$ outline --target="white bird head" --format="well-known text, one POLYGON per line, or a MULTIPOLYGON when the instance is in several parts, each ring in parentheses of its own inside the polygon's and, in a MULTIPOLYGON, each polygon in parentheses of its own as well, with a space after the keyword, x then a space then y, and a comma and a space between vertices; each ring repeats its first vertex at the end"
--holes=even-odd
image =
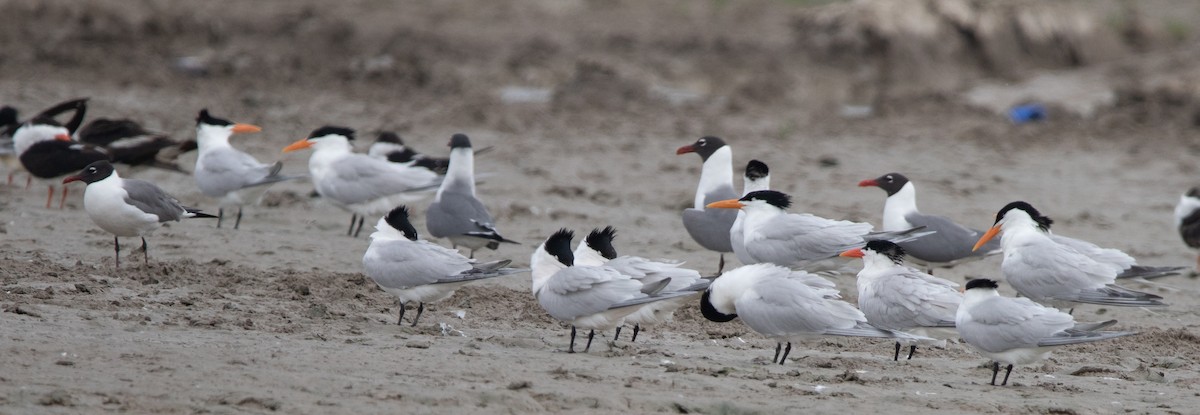
POLYGON ((307 138, 299 140, 289 145, 282 150, 284 152, 289 152, 308 148, 312 148, 316 151, 321 151, 327 149, 336 149, 348 151, 351 149, 350 141, 355 139, 355 131, 349 128, 334 126, 324 126, 313 131, 307 138))
POLYGON ((1004 206, 997 214, 994 224, 980 239, 972 249, 977 250, 997 235, 1004 231, 1031 230, 1035 229, 1043 233, 1048 232, 1053 221, 1049 218, 1044 216, 1028 203, 1023 201, 1015 201, 1004 206))
POLYGON ((46 119, 36 119, 22 125, 14 132, 13 137, 14 149, 17 154, 22 154, 30 147, 39 142, 56 140, 69 142, 72 141, 69 130, 52 120, 46 119))
POLYGON ((207 109, 202 109, 196 119, 197 144, 202 150, 213 145, 223 143, 227 143, 230 137, 236 133, 249 133, 260 132, 261 128, 257 126, 249 124, 236 123, 223 119, 211 116, 207 109))

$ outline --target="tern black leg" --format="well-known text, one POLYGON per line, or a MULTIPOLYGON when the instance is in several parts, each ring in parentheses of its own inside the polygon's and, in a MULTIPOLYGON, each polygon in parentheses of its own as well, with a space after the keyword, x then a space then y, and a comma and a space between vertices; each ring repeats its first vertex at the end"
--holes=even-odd
POLYGON ((635 342, 637 336, 640 331, 640 324, 635 324, 635 325, 632 338, 631 337, 631 342, 635 342))
POLYGON ((571 334, 570 343, 568 351, 568 353, 575 353, 574 348, 573 350, 574 343, 576 336, 576 327, 572 325, 571 330, 571 334))
POLYGON ((224 208, 219 208, 217 218, 218 216, 217 228, 221 228, 221 226, 223 219, 224 208))
POLYGON ((900 342, 898 341, 896 342, 895 343, 895 348, 894 361, 898 361, 898 358, 901 347, 902 347, 900 342))
POLYGON ((236 230, 239 228, 241 219, 243 214, 242 207, 239 206, 235 222, 235 226, 234 229, 236 230))
POLYGON ((141 249, 143 250, 144 258, 144 264, 148 266, 148 246, 146 241, 144 237, 141 238, 142 242, 141 249))
POLYGON ((1074 309, 1073 307, 1069 309, 1068 313, 1069 315, 1073 315, 1073 311, 1074 309))
POLYGON ((911 360, 911 359, 913 356, 917 347, 915 344, 914 345, 910 345, 910 350, 908 355, 907 360, 911 360))
POLYGON ((350 226, 347 233, 347 236, 352 236, 355 223, 357 219, 357 215, 356 213, 352 213, 352 217, 350 222, 350 226))
POLYGON ((423 312, 423 308, 424 308, 423 302, 420 302, 418 308, 417 313, 411 326, 414 327, 416 326, 418 321, 420 317, 423 312))
POLYGON ((119 254, 120 250, 119 245, 119 238, 115 236, 114 237, 114 241, 115 261, 115 268, 119 269, 120 262, 120 258, 119 254))
POLYGON ((993 375, 990 384, 994 386, 995 386, 995 382, 997 375, 999 371, 999 363, 997 362, 993 362, 993 375))
POLYGON ((364 215, 360 215, 359 217, 358 215, 358 221, 357 226, 353 235, 356 239, 358 237, 362 227, 364 223, 365 217, 364 215))
POLYGON ((782 349, 783 343, 781 342, 777 342, 777 346, 773 358, 772 363, 777 363, 782 349))
POLYGON ((469 253, 469 259, 474 259, 474 255, 475 251, 474 249, 471 249, 469 253))
POLYGON ((614 340, 615 341, 619 340, 619 336, 621 331, 622 326, 618 326, 617 328, 616 326, 614 340))
POLYGON ((722 272, 725 264, 724 255, 725 254, 721 253, 719 259, 719 265, 717 275, 720 275, 722 272))
POLYGON ((790 341, 788 341, 784 349, 783 354, 780 359, 778 363, 778 364, 782 365, 785 363, 787 355, 789 354, 792 347, 792 345, 790 341))
MULTIPOLYGON (((1006 374, 1002 383, 1002 386, 1006 386, 1009 376, 1010 375, 1013 368, 1013 364, 1008 364, 1007 367, 1006 374)), ((997 370, 998 372, 998 368, 997 366, 997 370)))
POLYGON ((405 313, 405 304, 400 302, 399 307, 399 317, 397 323, 397 325, 402 325, 403 323, 403 316, 405 313))
POLYGON ((587 344, 586 344, 584 352, 587 353, 590 348, 590 343, 591 345, 594 335, 594 329, 593 329, 589 331, 589 332, 587 344))

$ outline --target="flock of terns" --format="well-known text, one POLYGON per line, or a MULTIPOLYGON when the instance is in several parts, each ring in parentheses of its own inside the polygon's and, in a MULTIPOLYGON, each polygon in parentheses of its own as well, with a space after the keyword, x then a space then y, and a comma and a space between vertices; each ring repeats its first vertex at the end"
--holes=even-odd
MULTIPOLYGON (((948 339, 960 339, 993 361, 992 385, 1005 364, 1004 386, 1014 366, 1043 360, 1053 347, 1130 336, 1133 332, 1104 330, 1117 322, 1077 323, 1068 311, 1081 304, 1130 307, 1165 307, 1160 296, 1123 287, 1119 281, 1139 281, 1181 273, 1186 267, 1145 267, 1123 252, 1050 232, 1052 221, 1027 202, 1015 201, 1000 209, 990 230, 975 230, 917 209, 915 183, 896 172, 858 183, 887 192, 881 231, 868 224, 788 212, 790 196, 770 189, 768 165, 756 160, 746 166, 742 194, 733 191, 732 148, 718 137, 705 137, 678 149, 677 154, 697 153, 704 162, 693 207, 681 214, 686 231, 700 245, 721 255, 717 277, 705 277, 679 262, 616 254, 614 227, 593 230, 572 249, 574 232, 564 228, 552 234, 532 252, 529 270, 510 267, 511 260, 475 261, 475 251, 516 242, 501 236, 484 203, 475 195, 474 150, 466 134, 452 135, 448 159, 416 153, 392 133, 383 133, 367 154, 353 152, 354 130, 325 125, 282 151, 312 150, 308 176, 284 176, 281 163, 266 164, 229 144, 231 135, 261 131, 258 126, 228 121, 202 110, 196 118, 196 141, 175 142, 127 120, 96 120, 81 129, 87 99, 64 102, 22 122, 10 106, 0 110, 0 132, 11 138, 10 172, 20 168, 49 184, 47 208, 51 207, 55 182, 62 176, 64 200, 69 182, 85 182, 84 209, 97 226, 114 235, 115 267, 120 268, 120 237, 141 237, 144 261, 149 261, 145 237, 166 222, 190 218, 216 218, 220 228, 227 209, 236 211, 234 228, 239 228, 244 206, 257 204, 271 183, 308 178, 321 198, 353 214, 347 234, 357 236, 366 218, 379 218, 362 262, 366 275, 401 302, 398 324, 403 322, 406 303, 417 302, 414 327, 427 304, 444 299, 466 283, 529 271, 533 296, 549 315, 572 326, 568 352, 574 353, 577 329, 588 330, 586 353, 597 331, 633 326, 633 341, 644 326, 669 322, 675 310, 698 302, 702 316, 718 323, 740 318, 749 328, 778 343, 772 362, 785 363, 793 342, 817 336, 875 337, 894 342, 894 361, 907 344, 909 360, 919 345, 943 346, 948 339), (182 171, 172 159, 193 149, 199 152, 192 175, 202 194, 220 200, 217 216, 184 206, 153 183, 119 176, 113 163, 151 166, 182 171), (921 270, 950 266, 998 254, 1002 256, 1001 273, 1020 298, 1001 297, 996 280, 976 279, 960 286, 921 270), (468 250, 468 255, 419 238, 407 205, 431 194, 435 197, 424 213, 428 234, 468 250), (857 269, 857 306, 845 301, 829 277, 857 269), (725 253, 734 253, 743 266, 725 271, 725 253), (55 118, 73 113, 64 125, 55 118)), ((1200 189, 1192 189, 1182 197, 1175 214, 1182 237, 1191 246, 1200 248, 1200 189)))

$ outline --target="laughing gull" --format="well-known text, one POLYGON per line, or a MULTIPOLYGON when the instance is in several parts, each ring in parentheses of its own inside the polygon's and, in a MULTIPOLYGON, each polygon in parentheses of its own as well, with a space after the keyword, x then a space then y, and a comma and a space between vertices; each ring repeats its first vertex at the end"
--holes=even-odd
MULTIPOLYGON (((644 305, 637 311, 625 317, 624 323, 634 325, 631 342, 635 341, 642 325, 652 325, 665 323, 673 320, 674 312, 699 296, 708 286, 710 281, 703 278, 698 271, 682 268, 682 261, 652 260, 636 256, 618 256, 612 242, 616 235, 615 227, 608 226, 603 229, 594 229, 577 247, 573 254, 576 265, 589 266, 608 266, 641 282, 645 286, 656 286, 661 280, 670 280, 664 289, 665 292, 692 292, 696 295, 680 297, 671 300, 655 302, 644 305)), ((614 340, 618 340, 622 326, 617 326, 614 340)))
POLYGON ((651 286, 647 286, 614 268, 606 266, 583 266, 575 264, 571 246, 573 231, 562 229, 553 234, 535 250, 531 257, 532 291, 540 306, 554 318, 571 325, 571 338, 568 353, 574 353, 574 344, 577 328, 590 330, 584 352, 588 351, 596 331, 618 327, 625 317, 639 310, 641 305, 694 294, 690 292, 662 292, 670 280, 665 280, 651 286))
POLYGON ((420 303, 411 326, 416 326, 426 304, 442 300, 452 295, 455 290, 469 283, 516 273, 529 271, 506 267, 512 260, 502 260, 483 263, 478 263, 463 256, 457 251, 418 239, 417 232, 409 220, 407 207, 401 206, 394 209, 378 221, 375 232, 370 235, 371 242, 362 259, 365 273, 385 291, 399 298, 400 305, 398 325, 402 323, 406 303, 414 301, 420 303))
POLYGON ((170 221, 179 221, 184 218, 215 218, 198 210, 180 205, 177 200, 152 183, 135 179, 121 179, 110 162, 101 160, 89 165, 76 175, 67 177, 62 181, 63 185, 75 181, 84 181, 87 185, 84 196, 84 206, 90 218, 102 229, 114 235, 115 268, 119 268, 119 237, 141 237, 144 262, 148 265, 148 248, 145 237, 160 227, 162 223, 170 221))
POLYGON ((896 231, 921 226, 936 233, 917 239, 899 244, 907 254, 917 262, 930 266, 951 267, 959 263, 980 259, 1000 252, 999 241, 991 242, 977 250, 971 249, 975 242, 983 235, 983 231, 965 227, 945 217, 920 213, 917 207, 915 184, 901 173, 888 173, 873 179, 863 180, 857 184, 861 187, 877 186, 887 193, 883 214, 882 229, 886 231, 896 231))
POLYGON ((347 127, 326 126, 314 130, 307 138, 299 140, 284 148, 284 153, 309 148, 315 149, 309 160, 309 171, 316 191, 324 199, 345 210, 352 212, 352 220, 347 234, 357 237, 365 218, 378 216, 405 202, 414 201, 424 197, 422 192, 434 189, 439 185, 439 177, 429 170, 408 167, 372 157, 365 154, 353 153, 350 141, 354 139, 355 132, 347 127))
POLYGON ((831 281, 803 271, 794 271, 777 265, 764 263, 743 266, 724 273, 713 282, 701 297, 701 311, 703 316, 711 321, 724 322, 740 317, 744 323, 756 332, 778 343, 772 363, 784 364, 794 342, 809 338, 824 336, 873 337, 913 340, 932 340, 898 331, 886 330, 872 326, 861 311, 843 300, 831 281))
POLYGON ((199 153, 193 174, 196 185, 206 196, 220 199, 217 227, 221 227, 225 207, 237 207, 237 212, 234 229, 239 229, 243 208, 245 204, 257 205, 271 184, 301 177, 281 175, 282 161, 271 164, 262 163, 249 154, 232 147, 228 141, 234 133, 250 133, 262 131, 259 127, 248 124, 235 123, 211 116, 205 108, 196 119, 196 134, 199 153))
POLYGON ((849 261, 839 257, 840 253, 850 249, 863 246, 868 240, 885 239, 899 242, 923 236, 930 233, 919 228, 896 231, 873 232, 871 224, 827 219, 809 214, 797 214, 785 212, 791 203, 790 196, 777 191, 766 190, 751 192, 740 199, 732 199, 710 203, 709 208, 741 209, 746 212, 743 228, 745 252, 752 263, 769 263, 811 271, 839 271, 849 261))
POLYGON ((500 243, 518 243, 501 236, 496 229, 491 215, 475 194, 475 186, 473 156, 470 140, 465 134, 454 134, 449 143, 451 149, 449 169, 426 213, 426 224, 430 235, 440 238, 448 238, 454 247, 462 246, 468 249, 472 259, 476 250, 486 247, 493 250, 497 249, 500 243))
POLYGON ((1114 267, 1097 261, 1070 245, 1057 242, 1049 233, 1051 219, 1042 215, 1031 205, 1022 201, 1008 203, 997 213, 994 225, 976 243, 977 249, 1000 233, 1003 253, 1001 268, 1007 282, 1020 294, 1042 304, 1062 308, 1072 307, 1077 303, 1138 307, 1163 305, 1160 296, 1131 290, 1114 284, 1118 273, 1114 267))
POLYGON ((720 209, 706 209, 707 205, 713 202, 738 197, 733 187, 732 149, 719 137, 706 136, 699 139, 692 144, 683 146, 677 149, 676 154, 697 153, 703 162, 699 184, 695 195, 693 208, 685 209, 682 215, 684 227, 692 238, 704 248, 720 254, 718 273, 724 269, 724 253, 733 252, 730 237, 730 230, 737 217, 736 212, 720 209))
MULTIPOLYGON (((901 246, 885 240, 872 240, 863 247, 843 252, 840 256, 862 258, 864 263, 863 269, 857 274, 858 306, 872 325, 884 329, 904 331, 914 334, 943 340, 934 343, 943 347, 946 339, 957 337, 954 327, 955 314, 963 296, 956 283, 929 275, 903 264, 905 253, 901 246)), ((911 360, 919 342, 908 342, 910 347, 907 359, 911 360)), ((903 342, 896 341, 893 361, 897 361, 903 342)))
POLYGON ((963 340, 985 356, 993 360, 992 370, 993 374, 990 384, 994 386, 1001 364, 1007 364, 1006 374, 1001 386, 1006 385, 1014 365, 1034 363, 1046 358, 1053 347, 1073 344, 1105 340, 1137 334, 1133 332, 1102 331, 1098 330, 1116 324, 1116 320, 1094 323, 1076 323, 1071 315, 1036 303, 1026 298, 1010 298, 1000 296, 997 291, 998 283, 988 279, 975 279, 967 282, 964 298, 956 313, 956 326, 963 340))

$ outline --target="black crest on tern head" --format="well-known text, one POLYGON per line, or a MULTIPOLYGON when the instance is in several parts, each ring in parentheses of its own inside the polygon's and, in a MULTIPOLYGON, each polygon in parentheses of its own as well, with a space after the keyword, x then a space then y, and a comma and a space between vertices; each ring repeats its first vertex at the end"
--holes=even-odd
POLYGON ((585 242, 587 246, 600 253, 605 258, 611 260, 617 257, 616 251, 612 244, 613 239, 615 239, 616 231, 612 226, 607 226, 603 229, 595 229, 586 237, 585 242))
POLYGON ((898 245, 888 240, 877 239, 877 240, 868 241, 863 249, 866 250, 870 250, 886 256, 897 264, 902 264, 905 253, 904 249, 898 245))
POLYGON ((999 284, 996 281, 989 279, 973 279, 966 284, 965 290, 970 290, 976 288, 984 288, 997 289, 999 284))
POLYGON ((114 172, 114 168, 110 162, 105 160, 100 160, 92 163, 87 166, 76 176, 79 180, 89 184, 106 179, 114 172))
POLYGON ((388 131, 381 131, 376 140, 378 142, 392 143, 394 144, 403 145, 404 144, 400 136, 394 132, 388 131))
POLYGON ((710 156, 719 149, 725 146, 726 144, 722 139, 714 136, 706 136, 699 139, 692 144, 692 150, 701 156, 703 161, 707 161, 710 156))
POLYGON ((903 174, 893 172, 891 173, 885 174, 873 180, 878 187, 884 190, 887 194, 889 196, 893 195, 902 189, 909 181, 903 174))
POLYGON ((748 193, 739 200, 745 202, 755 200, 762 200, 781 209, 787 209, 790 205, 790 196, 781 192, 770 190, 762 190, 748 193))
POLYGON ((471 144, 468 136, 464 134, 459 133, 453 135, 449 141, 449 145, 452 149, 457 148, 471 148, 471 144))
POLYGON ((416 241, 418 237, 417 232, 409 220, 409 213, 407 207, 402 205, 395 208, 385 216, 385 220, 389 225, 402 233, 408 240, 416 241))
POLYGON ((197 125, 204 124, 208 125, 221 126, 227 126, 235 124, 225 119, 218 118, 211 116, 207 109, 202 109, 196 119, 197 125))
POLYGON ((0 127, 9 126, 18 123, 18 111, 14 107, 8 106, 0 107, 0 127))
POLYGON ((563 264, 567 266, 572 266, 574 261, 573 253, 570 246, 574 235, 572 231, 564 228, 557 231, 548 238, 543 245, 546 252, 554 256, 563 264))
POLYGON ((737 317, 737 314, 725 314, 715 309, 715 307, 710 302, 711 288, 705 290, 702 294, 700 301, 701 302, 700 306, 702 314, 708 320, 716 322, 727 322, 732 320, 737 317))
POLYGON ((336 126, 331 126, 327 125, 312 131, 308 138, 317 138, 335 134, 343 136, 350 140, 355 140, 355 131, 349 128, 336 126))
POLYGON ((768 176, 769 172, 768 166, 764 163, 758 160, 752 160, 748 162, 745 171, 745 177, 753 180, 757 180, 762 178, 768 176))
POLYGON ((1189 191, 1185 194, 1189 197, 1196 198, 1200 198, 1200 186, 1195 186, 1188 190, 1189 191))
POLYGON ((1008 204, 999 211, 996 217, 995 223, 998 223, 1010 211, 1016 209, 1026 212, 1038 225, 1039 229, 1043 231, 1048 231, 1053 222, 1049 217, 1041 215, 1039 211, 1026 202, 1022 201, 1016 201, 1008 204))

